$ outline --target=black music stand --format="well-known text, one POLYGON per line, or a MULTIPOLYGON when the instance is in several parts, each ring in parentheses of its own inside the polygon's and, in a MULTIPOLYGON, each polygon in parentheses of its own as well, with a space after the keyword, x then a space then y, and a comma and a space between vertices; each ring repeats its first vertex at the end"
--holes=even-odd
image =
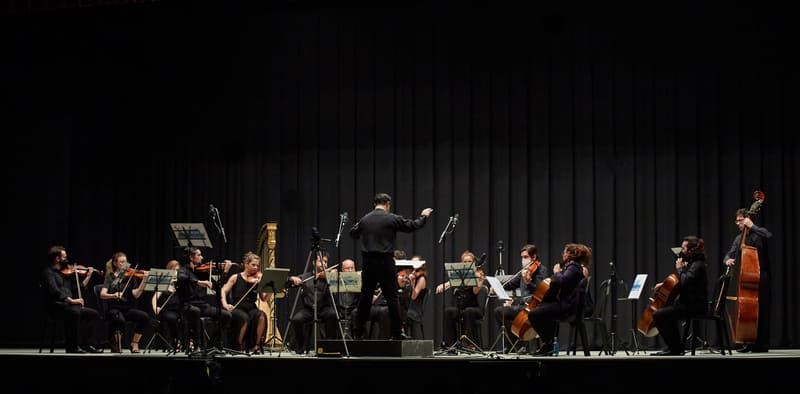
MULTIPOLYGON (((337 293, 337 297, 341 300, 341 293, 361 293, 361 277, 359 272, 331 272, 326 274, 331 293, 337 293), (336 286, 332 284, 336 282, 336 286)), ((354 310, 348 310, 346 306, 343 311, 344 318, 340 319, 345 323, 342 328, 342 339, 352 339, 350 332, 350 315, 354 310)), ((338 302, 336 307, 339 307, 338 302)))
MULTIPOLYGON (((637 274, 630 289, 626 298, 619 298, 618 301, 627 301, 631 303, 631 325, 630 330, 632 343, 630 345, 630 350, 634 355, 641 351, 641 352, 645 353, 646 349, 642 347, 638 337, 637 322, 636 316, 638 301, 647 279, 648 274, 637 274)), ((620 284, 625 288, 626 287, 624 281, 620 281, 620 284)))
MULTIPOLYGON (((459 262, 455 263, 445 263, 444 265, 448 280, 450 284, 450 288, 471 288, 478 285, 478 275, 475 262, 465 263, 467 262, 459 262)), ((456 341, 447 348, 440 350, 440 353, 447 354, 458 354, 459 350, 469 353, 484 353, 482 349, 470 338, 466 335, 459 335, 456 341), (462 346, 464 339, 478 350, 467 349, 462 346)))
POLYGON ((170 223, 170 227, 176 243, 176 247, 185 247, 189 246, 213 248, 207 232, 203 223, 170 223))
MULTIPOLYGON (((172 282, 177 280, 177 270, 159 269, 149 269, 148 276, 143 291, 153 291, 155 294, 163 289, 168 289, 172 282)), ((160 339, 165 344, 170 348, 168 354, 172 354, 174 349, 167 339, 160 333, 160 321, 158 318, 161 311, 160 309, 151 320, 151 324, 153 328, 154 333, 148 342, 143 352, 144 353, 148 353, 152 351, 150 348, 156 338, 160 339)), ((172 292, 169 297, 174 296, 175 292, 172 292)), ((161 307, 165 306, 169 299, 165 302, 161 307)))
POLYGON ((290 270, 287 268, 264 268, 262 271, 262 276, 257 289, 258 294, 265 293, 269 293, 273 294, 273 304, 270 310, 270 324, 272 328, 272 335, 263 343, 268 346, 271 355, 272 349, 275 345, 276 341, 280 341, 282 349, 283 345, 283 340, 276 335, 277 325, 276 300, 279 294, 282 294, 288 279, 290 270))

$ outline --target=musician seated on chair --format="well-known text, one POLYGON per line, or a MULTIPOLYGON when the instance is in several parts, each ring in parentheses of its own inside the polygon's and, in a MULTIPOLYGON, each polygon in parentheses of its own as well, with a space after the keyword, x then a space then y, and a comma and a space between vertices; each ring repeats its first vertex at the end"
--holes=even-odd
POLYGON ((61 246, 52 246, 48 252, 48 265, 42 270, 40 279, 42 289, 44 293, 47 311, 53 318, 62 320, 64 325, 65 347, 66 353, 100 353, 101 351, 95 348, 91 344, 95 324, 99 316, 98 312, 94 309, 85 307, 83 298, 74 298, 65 282, 71 278, 65 278, 61 271, 68 263, 66 249, 61 246))
MULTIPOLYGON (((225 339, 225 333, 232 316, 228 311, 209 304, 206 296, 207 290, 214 286, 210 278, 210 271, 199 273, 195 273, 195 267, 199 267, 203 260, 202 254, 199 248, 193 246, 189 246, 184 249, 184 255, 180 262, 182 266, 178 269, 176 288, 181 307, 181 312, 189 330, 189 337, 196 349, 200 350, 203 329, 201 317, 219 318, 218 322, 221 339, 225 339)), ((192 350, 190 346, 187 350, 192 350)))
MULTIPOLYGON (((480 326, 483 316, 482 303, 478 296, 482 294, 485 296, 484 287, 485 276, 483 267, 475 267, 478 274, 478 285, 473 287, 458 287, 454 288, 452 300, 454 305, 445 308, 445 341, 448 345, 455 343, 461 334, 458 330, 460 319, 464 319, 463 333, 479 346, 481 346, 481 335, 480 326)), ((461 258, 461 262, 466 263, 473 263, 477 260, 475 256, 471 251, 467 250, 462 253, 461 258)), ((441 284, 436 287, 436 293, 440 294, 451 287, 450 281, 441 284)))
POLYGON ((322 251, 322 262, 318 255, 315 261, 316 273, 306 272, 298 276, 289 276, 287 283, 288 287, 300 287, 302 299, 290 320, 294 341, 289 342, 290 347, 298 354, 304 353, 307 347, 313 343, 313 338, 306 338, 306 324, 312 322, 314 318, 315 293, 316 294, 317 316, 324 324, 320 333, 320 338, 332 337, 337 329, 336 312, 333 305, 330 290, 326 278, 328 255, 326 251, 322 251))
POLYGON ((125 253, 116 252, 106 264, 106 272, 105 281, 100 292, 100 297, 106 304, 106 319, 109 323, 109 340, 112 352, 121 353, 122 337, 124 333, 126 321, 132 321, 135 325, 130 344, 130 353, 139 353, 139 342, 147 326, 149 319, 147 312, 138 308, 135 300, 142 295, 147 277, 147 271, 141 273, 142 279, 136 279, 137 270, 130 267, 125 253))
POLYGON ((257 287, 261 277, 261 273, 259 269, 260 261, 259 256, 251 252, 246 252, 243 258, 243 271, 230 277, 221 290, 221 297, 222 307, 232 314, 231 328, 236 338, 237 350, 244 351, 246 346, 256 353, 261 351, 260 345, 265 339, 267 319, 266 314, 258 308, 256 302, 257 298, 265 302, 268 293, 257 293, 257 287))
MULTIPOLYGON (((378 339, 391 339, 391 326, 389 310, 387 301, 383 294, 382 288, 380 288, 373 297, 373 304, 370 310, 369 322, 378 322, 379 328, 378 339)), ((400 270, 397 274, 397 283, 398 303, 401 321, 405 322, 407 318, 412 290, 411 285, 405 270, 400 270)), ((370 332, 372 338, 377 336, 370 332)))
POLYGON ((535 353, 535 355, 552 356, 553 344, 557 322, 566 319, 575 314, 582 297, 582 290, 579 285, 592 261, 592 250, 587 245, 570 243, 565 245, 562 255, 562 263, 553 266, 553 275, 550 283, 550 287, 542 302, 531 310, 528 314, 528 320, 541 339, 542 345, 535 353))
MULTIPOLYGON (((336 302, 339 314, 341 319, 352 323, 354 313, 357 308, 360 293, 342 292, 337 292, 336 302)), ((346 259, 341 262, 341 272, 356 272, 354 259, 346 259)))
MULTIPOLYGON (((426 272, 424 264, 423 264, 407 275, 411 288, 409 298, 410 299, 404 325, 406 329, 406 334, 413 338, 422 339, 422 334, 421 330, 424 319, 424 304, 427 293, 428 293, 426 272), (417 327, 420 329, 418 333, 417 327)), ((422 260, 420 256, 413 256, 412 260, 416 259, 418 261, 422 260)))
MULTIPOLYGON (((494 312, 497 323, 501 326, 504 324, 506 329, 506 334, 511 340, 515 339, 511 331, 512 323, 514 319, 530 300, 531 296, 535 291, 538 284, 548 276, 548 271, 546 266, 542 265, 538 257, 538 250, 536 246, 532 244, 526 244, 520 249, 521 265, 521 270, 517 272, 515 276, 507 281, 503 287, 506 291, 514 292, 518 289, 518 294, 511 300, 502 305, 495 308, 494 312)), ((524 346, 519 349, 524 349, 524 346)))
MULTIPOLYGON (((664 306, 653 313, 653 320, 657 329, 668 348, 652 355, 682 355, 684 351, 684 345, 679 330, 679 321, 687 320, 695 316, 706 314, 708 307, 707 287, 708 283, 703 240, 695 236, 687 236, 682 239, 681 251, 675 262, 675 266, 679 279, 677 287, 679 292, 677 298, 672 305, 664 306)), ((663 283, 659 283, 655 287, 656 291, 663 283)))

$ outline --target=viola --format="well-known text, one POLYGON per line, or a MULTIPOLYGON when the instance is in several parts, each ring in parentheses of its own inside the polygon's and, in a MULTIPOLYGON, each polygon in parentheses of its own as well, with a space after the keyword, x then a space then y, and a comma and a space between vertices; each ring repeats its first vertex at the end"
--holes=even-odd
MULTIPOLYGON (((61 270, 61 273, 66 276, 74 275, 77 271, 78 276, 85 277, 89 272, 89 268, 82 265, 69 265, 61 270)), ((102 276, 104 272, 101 270, 97 270, 95 269, 91 271, 102 276)))

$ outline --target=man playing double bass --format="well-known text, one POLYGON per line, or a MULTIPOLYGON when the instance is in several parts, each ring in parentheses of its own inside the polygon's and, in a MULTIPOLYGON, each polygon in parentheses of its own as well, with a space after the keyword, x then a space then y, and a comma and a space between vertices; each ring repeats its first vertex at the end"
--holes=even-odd
POLYGON ((748 233, 744 244, 756 248, 760 267, 760 277, 758 291, 758 307, 757 330, 755 343, 746 345, 736 351, 741 352, 767 352, 769 347, 769 328, 770 278, 770 266, 766 246, 766 240, 772 237, 772 233, 768 229, 755 225, 750 217, 749 210, 745 208, 736 210, 736 224, 740 232, 735 238, 730 249, 722 260, 727 267, 733 266, 740 255, 740 247, 743 229, 748 228, 748 233))
MULTIPOLYGON (((687 236, 682 239, 681 250, 675 263, 678 279, 679 296, 674 303, 659 309, 653 313, 653 320, 661 336, 667 345, 667 349, 653 354, 658 356, 683 355, 684 347, 680 334, 678 324, 679 320, 687 320, 694 316, 706 314, 708 305, 707 287, 708 283, 703 240, 695 236, 687 236)), ((663 282, 655 285, 656 292, 663 282)))

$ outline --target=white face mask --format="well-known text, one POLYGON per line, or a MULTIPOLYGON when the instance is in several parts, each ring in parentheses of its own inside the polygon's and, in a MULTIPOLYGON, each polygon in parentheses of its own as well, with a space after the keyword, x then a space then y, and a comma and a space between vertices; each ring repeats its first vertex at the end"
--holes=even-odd
POLYGON ((524 258, 520 260, 522 261, 521 262, 522 266, 526 266, 526 265, 530 264, 531 260, 528 258, 524 258))

